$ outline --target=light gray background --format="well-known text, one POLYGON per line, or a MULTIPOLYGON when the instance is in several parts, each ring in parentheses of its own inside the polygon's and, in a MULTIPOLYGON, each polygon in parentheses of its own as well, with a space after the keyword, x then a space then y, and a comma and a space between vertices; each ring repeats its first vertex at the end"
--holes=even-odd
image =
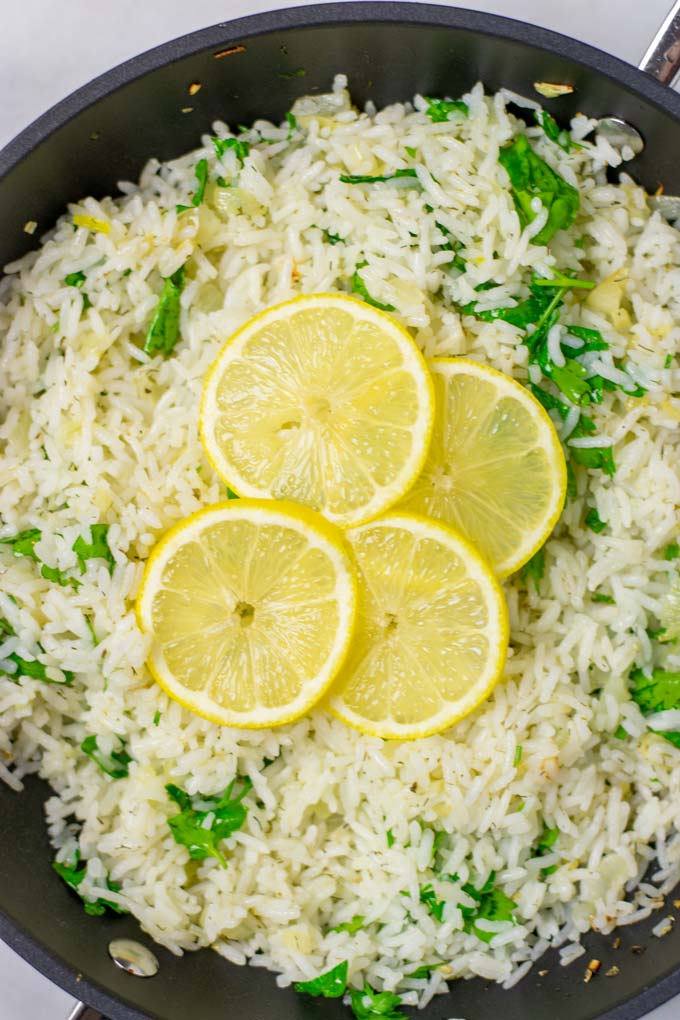
MULTIPOLYGON (((184 33, 231 18, 283 6, 304 6, 301 0, 167 0, 22 0, 16 2, 2 1, 2 31, 0 41, 0 146, 47 108, 98 73, 150 47, 184 33)), ((497 0, 468 0, 458 5, 508 15, 570 34, 637 63, 671 4, 671 0, 497 0)), ((65 1020, 73 1000, 45 980, 0 943, 0 1020, 65 1020)), ((680 1016, 680 997, 649 1015, 648 1020, 677 1020, 680 1016)))

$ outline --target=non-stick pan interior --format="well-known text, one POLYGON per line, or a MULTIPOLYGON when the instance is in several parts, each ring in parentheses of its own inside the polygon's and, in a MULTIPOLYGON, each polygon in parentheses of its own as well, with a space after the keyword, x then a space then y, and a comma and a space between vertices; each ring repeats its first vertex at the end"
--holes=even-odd
MULTIPOLYGON (((280 120, 298 95, 328 90, 335 72, 346 72, 356 104, 373 99, 378 106, 419 93, 456 96, 481 78, 491 91, 504 86, 531 96, 534 81, 569 82, 575 93, 550 103, 552 115, 565 122, 578 111, 596 116, 617 114, 638 127, 646 139, 645 152, 626 168, 652 191, 663 181, 667 193, 680 193, 680 98, 615 59, 545 31, 480 14, 417 4, 354 3, 268 14, 209 29, 151 52, 96 81, 44 116, 0 155, 0 265, 30 249, 71 199, 114 192, 119 179, 135 179, 149 156, 166 159, 192 148, 216 118, 234 125, 264 116, 280 120), (33 219, 39 225, 34 236, 23 231, 24 224, 33 219), (189 93, 191 83, 201 83, 200 91, 189 93)), ((277 989, 273 975, 250 968, 236 968, 208 950, 177 959, 157 948, 161 973, 149 980, 135 979, 114 968, 106 949, 111 937, 140 935, 131 918, 90 918, 52 871, 42 809, 47 787, 34 779, 21 796, 0 785, 0 909, 0 934, 50 977, 118 1020, 146 1017, 162 1020, 332 1020, 350 1015, 339 1002, 305 998, 277 989)), ((659 916, 620 931, 621 948, 613 949, 614 936, 588 936, 587 954, 569 968, 560 968, 556 954, 550 954, 511 992, 481 981, 457 983, 450 996, 437 998, 421 1015, 424 1020, 486 1020, 500 1014, 507 1020, 633 1020, 680 989, 680 925, 662 940, 649 935, 659 916), (603 962, 598 975, 587 984, 583 981, 586 963, 595 957, 603 962)))

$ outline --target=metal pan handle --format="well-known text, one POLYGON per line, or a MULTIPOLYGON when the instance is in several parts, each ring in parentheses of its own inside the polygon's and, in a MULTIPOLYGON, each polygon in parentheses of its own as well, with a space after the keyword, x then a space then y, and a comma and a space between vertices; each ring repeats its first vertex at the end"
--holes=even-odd
POLYGON ((96 1010, 82 1003, 81 1004, 77 1004, 67 1019, 68 1020, 107 1020, 104 1016, 96 1010))
POLYGON ((672 86, 680 74, 680 0, 675 0, 673 6, 648 48, 639 64, 639 69, 653 76, 663 84, 672 86))

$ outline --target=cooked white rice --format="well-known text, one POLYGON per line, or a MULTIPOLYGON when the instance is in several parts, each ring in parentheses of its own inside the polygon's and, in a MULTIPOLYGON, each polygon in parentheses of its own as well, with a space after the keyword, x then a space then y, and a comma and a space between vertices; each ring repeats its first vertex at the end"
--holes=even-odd
MULTIPOLYGON (((550 946, 564 945, 564 963, 580 955, 579 936, 646 916, 662 902, 656 885, 638 884, 649 866, 665 892, 675 883, 680 863, 680 759, 678 749, 652 733, 626 689, 629 668, 651 662, 650 637, 676 569, 661 550, 677 537, 679 369, 663 367, 680 346, 680 234, 647 208, 645 193, 629 179, 607 184, 606 167, 620 158, 603 140, 565 154, 535 127, 528 130, 538 152, 581 192, 579 221, 545 248, 530 243, 545 218, 521 231, 497 150, 522 126, 506 108, 509 96, 486 97, 479 85, 467 97, 471 115, 435 124, 422 112, 425 102, 338 113, 332 122, 301 118, 297 131, 257 121, 243 168, 232 149, 218 162, 211 144, 168 164, 148 163, 139 184, 123 184, 120 198, 86 199, 63 216, 39 249, 11 266, 2 288, 1 538, 35 526, 43 532, 35 549, 41 561, 83 581, 77 591, 42 578, 37 564, 3 546, 0 612, 16 633, 0 643, 0 667, 13 652, 76 675, 70 687, 0 679, 0 776, 19 791, 23 775, 38 771, 56 791, 46 806, 50 837, 64 859, 78 846, 89 867, 84 890, 98 896, 107 874, 123 888, 106 896, 129 909, 153 938, 176 953, 210 945, 231 961, 277 970, 280 985, 311 978, 347 958, 351 985, 400 990, 409 1004, 447 990, 445 979, 477 975, 511 984, 550 946), (546 573, 540 594, 514 577, 504 583, 511 614, 511 648, 504 679, 483 707, 445 734, 404 744, 363 737, 319 711, 281 730, 238 732, 203 721, 166 698, 144 667, 148 644, 136 625, 132 604, 149 551, 168 525, 225 495, 202 453, 196 431, 202 378, 222 341, 255 312, 298 293, 348 289, 356 264, 366 261, 361 277, 372 296, 392 306, 427 354, 468 355, 527 381, 527 350, 516 327, 461 317, 456 307, 477 299, 490 309, 523 292, 532 269, 548 276, 552 265, 601 281, 620 268, 626 296, 612 311, 588 309, 569 294, 563 320, 602 330, 611 350, 597 353, 599 373, 616 381, 615 356, 648 391, 641 399, 610 392, 593 412, 598 442, 613 443, 617 474, 580 469, 578 491, 546 547, 546 573), (237 773, 253 780, 247 823, 225 845, 228 869, 212 858, 195 864, 174 840, 166 820, 177 811, 164 790, 170 781, 192 793, 221 793, 237 773), (170 357, 148 358, 139 350, 164 278, 187 262, 180 342, 170 357), (497 884, 516 904, 516 922, 489 923, 496 936, 488 944, 462 930, 463 883, 482 884, 494 870, 497 884), (79 748, 91 733, 105 749, 122 736, 133 759, 128 778, 113 781, 79 748), (96 522, 107 522, 116 570, 90 559, 81 578, 71 545, 96 522), (196 212, 176 214, 195 189, 194 166, 200 157, 238 187, 214 188, 196 212), (419 187, 357 186, 339 182, 339 174, 384 172, 416 165, 419 187), (466 247, 467 273, 451 273, 438 222, 466 247), (446 903, 440 924, 418 897, 427 882, 446 903), (534 848, 545 825, 560 829, 559 845, 537 859, 534 848), (73 225, 73 213, 86 213, 111 225, 108 234, 73 225), (597 535, 582 525, 586 507, 595 507, 610 526, 597 535), (428 980, 405 976, 431 960, 446 964, 428 980), (82 291, 63 280, 84 271, 91 307, 84 312, 82 291), (329 930, 359 914, 366 920, 356 935, 329 930), (447 833, 433 870, 434 832, 447 833), (596 590, 612 595, 615 605, 591 601, 596 590), (491 279, 497 287, 477 294, 473 286, 491 279), (331 246, 322 231, 345 239, 331 246)), ((680 652, 666 645, 666 668, 680 669, 680 652)), ((577 117, 573 136, 582 138, 593 125, 577 117)), ((571 412, 562 435, 577 424, 571 412)))

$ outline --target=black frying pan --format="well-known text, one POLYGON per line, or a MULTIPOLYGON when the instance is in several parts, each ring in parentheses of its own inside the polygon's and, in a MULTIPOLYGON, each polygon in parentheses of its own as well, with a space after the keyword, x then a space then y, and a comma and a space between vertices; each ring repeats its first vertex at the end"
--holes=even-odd
MULTIPOLYGON (((535 80, 573 84, 575 93, 550 102, 550 111, 563 121, 579 110, 593 116, 615 115, 638 127, 647 145, 628 168, 651 192, 663 181, 667 194, 680 194, 680 97, 650 76, 602 52, 549 31, 494 16, 422 4, 358 2, 309 7, 263 14, 210 28, 171 42, 118 67, 72 95, 35 122, 0 154, 0 266, 37 243, 22 227, 29 220, 38 222, 37 239, 73 199, 115 192, 117 180, 136 178, 148 157, 172 158, 194 147, 216 118, 236 125, 263 115, 279 121, 299 94, 327 90, 334 72, 348 73, 354 101, 360 106, 371 97, 379 106, 417 93, 458 96, 480 78, 490 91, 505 86, 529 95, 535 80), (204 86, 189 100, 187 89, 193 81, 204 86)), ((135 978, 114 967, 106 949, 111 939, 127 936, 151 944, 130 917, 89 917, 52 870, 42 806, 49 789, 35 779, 20 796, 0 784, 0 935, 41 972, 93 1007, 77 1011, 82 1020, 97 1020, 101 1011, 114 1020, 347 1020, 349 1013, 338 1001, 312 999, 277 989, 271 973, 229 965, 214 952, 202 951, 177 958, 155 946, 161 969, 151 980, 135 978)), ((421 1015, 423 1020, 490 1020, 634 1020, 680 991, 680 924, 662 940, 649 935, 659 916, 617 931, 622 946, 613 949, 614 936, 586 936, 587 955, 566 970, 550 952, 526 979, 509 992, 482 980, 456 983, 450 995, 436 998, 421 1015), (583 980, 585 965, 592 957, 603 961, 599 974, 587 985, 583 980), (614 964, 621 970, 617 977, 604 976, 614 964)), ((670 20, 649 68, 667 82, 679 64, 680 17, 670 20)))

